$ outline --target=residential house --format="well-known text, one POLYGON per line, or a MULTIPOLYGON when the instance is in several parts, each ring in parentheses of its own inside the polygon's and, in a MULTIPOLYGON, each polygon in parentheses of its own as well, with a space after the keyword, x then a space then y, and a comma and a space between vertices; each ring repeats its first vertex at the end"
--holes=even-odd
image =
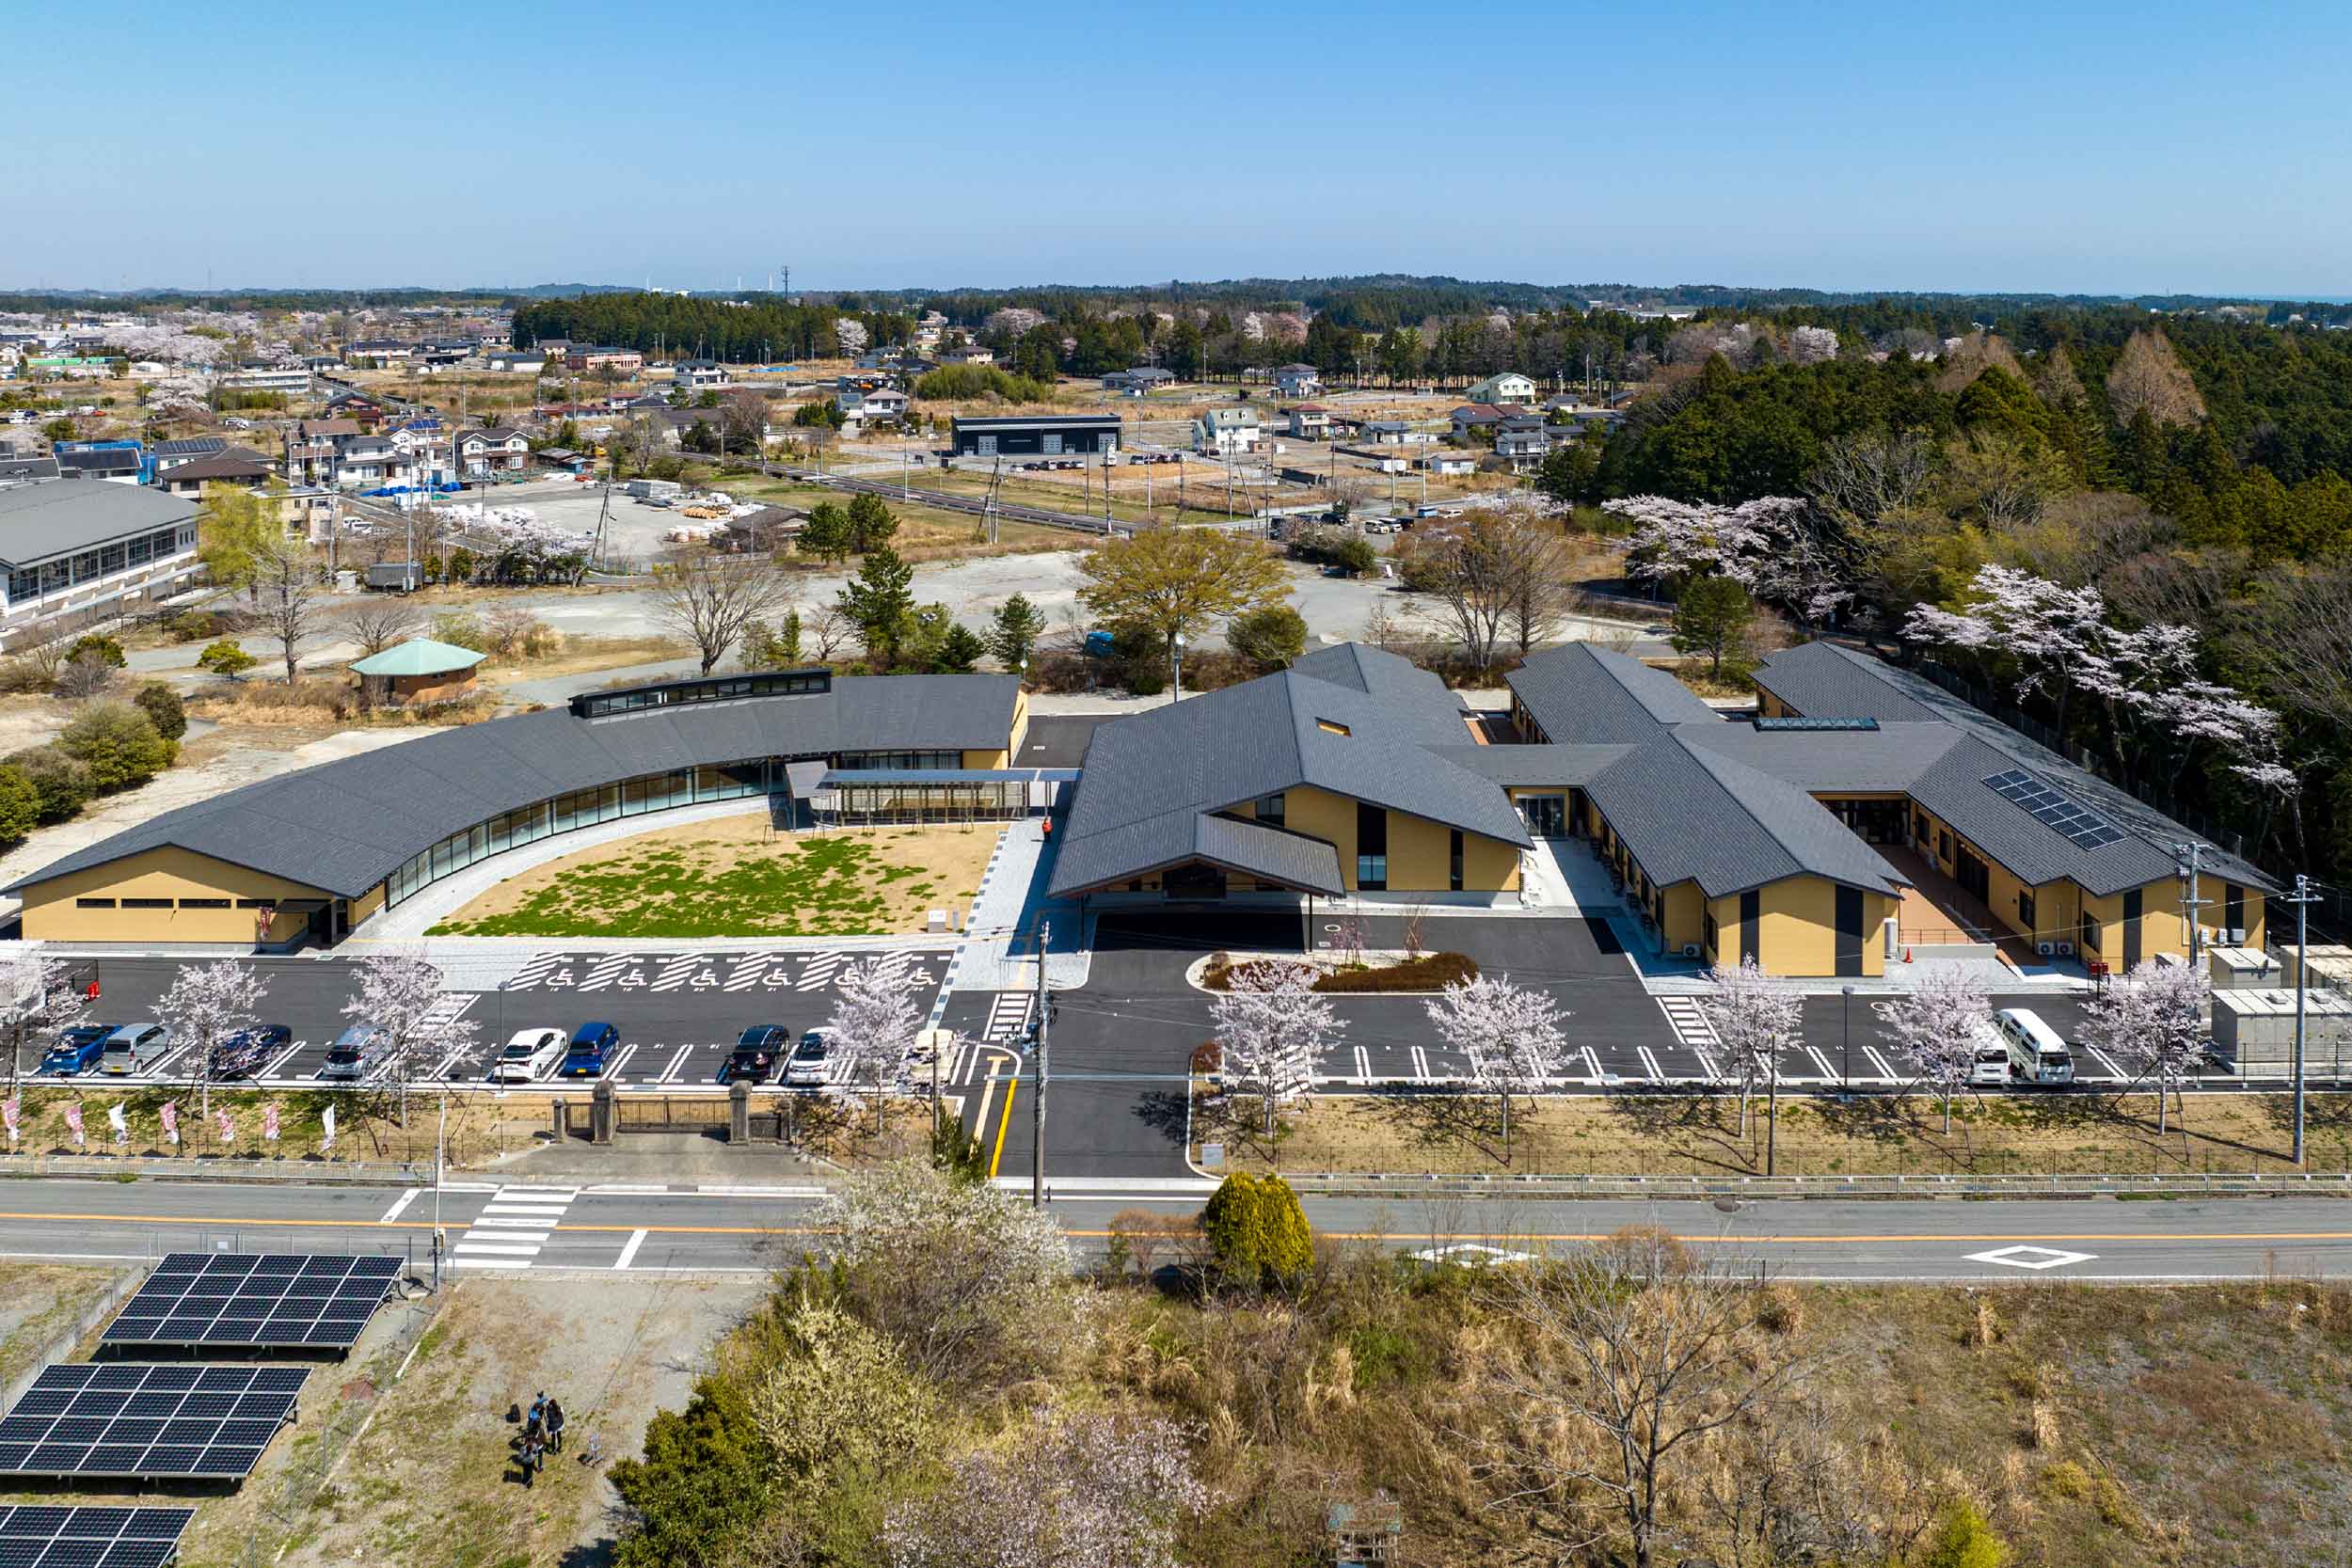
POLYGON ((726 368, 717 360, 705 358, 691 358, 677 361, 673 368, 673 381, 677 389, 691 392, 725 387, 730 383, 726 368))
POLYGON ((804 527, 809 514, 803 508, 769 504, 746 515, 728 518, 719 541, 723 548, 744 553, 771 553, 791 545, 804 527))
POLYGON ((218 452, 157 470, 152 486, 171 495, 200 498, 208 484, 230 484, 243 489, 265 485, 277 471, 266 455, 242 447, 229 447, 218 452))
POLYGON ((1330 437, 1332 424, 1329 410, 1317 404, 1302 404, 1291 406, 1286 413, 1289 436, 1295 438, 1322 440, 1330 437))
POLYGON ((523 472, 529 460, 529 441, 521 431, 505 427, 491 427, 462 432, 454 440, 456 473, 467 482, 523 472))
POLYGON ((342 442, 363 435, 361 423, 350 419, 330 418, 295 421, 285 430, 284 478, 293 486, 331 486, 335 481, 335 464, 342 442))
POLYGON ((1361 444, 1374 447, 1407 445, 1414 433, 1409 423, 1399 420, 1362 420, 1357 422, 1357 440, 1361 444))
POLYGON ((114 483, 135 485, 143 483, 144 456, 141 443, 135 440, 72 441, 56 443, 52 450, 63 477, 97 480, 114 483))
POLYGON ((1451 477, 1470 475, 1476 471, 1477 459, 1470 452, 1436 448, 1432 448, 1412 460, 1415 467, 1431 474, 1451 477))
POLYGON ((1324 388, 1319 373, 1314 367, 1302 363, 1293 363, 1279 367, 1271 373, 1277 395, 1285 398, 1312 397, 1321 393, 1324 388))
POLYGON ((1552 431, 1538 420, 1531 419, 1508 420, 1496 430, 1494 450, 1497 455, 1509 461, 1515 472, 1523 471, 1540 462, 1549 451, 1553 443, 1552 431))
POLYGON ((388 436, 359 435, 340 441, 333 460, 330 483, 339 489, 366 491, 411 483, 415 471, 410 458, 388 436))
POLYGON ((310 369, 302 364, 280 365, 261 361, 249 361, 217 375, 215 383, 223 389, 278 392, 293 397, 306 397, 311 392, 312 377, 310 369))
POLYGON ((1490 404, 1466 404, 1450 410, 1451 438, 1458 444, 1467 444, 1475 434, 1490 435, 1501 427, 1517 410, 1490 404))
POLYGON ((417 355, 418 344, 393 340, 364 340, 346 344, 342 351, 343 363, 348 366, 360 367, 373 366, 378 367, 405 363, 417 355))
POLYGON ((884 388, 870 390, 844 391, 836 394, 835 401, 846 420, 862 425, 889 420, 902 420, 908 413, 910 402, 906 394, 892 388, 884 388))
POLYGON ((995 364, 995 354, 988 347, 977 344, 968 344, 945 351, 940 356, 942 364, 989 366, 995 364))
POLYGON ((151 465, 154 474, 159 476, 182 465, 219 454, 229 447, 225 438, 214 435, 167 440, 157 444, 151 451, 151 465))
POLYGON ((1246 408, 1212 408, 1192 422, 1191 433, 1195 450, 1205 453, 1229 454, 1256 451, 1264 433, 1256 410, 1246 408))
POLYGON ((1175 384, 1177 378, 1173 372, 1162 367, 1147 366, 1106 373, 1101 379, 1102 388, 1106 391, 1120 392, 1132 396, 1141 396, 1152 390, 1175 384))
POLYGON ((1467 389, 1466 396, 1470 403, 1532 406, 1537 399, 1538 389, 1534 379, 1515 372, 1503 372, 1482 379, 1467 389))
POLYGON ((355 420, 363 426, 372 427, 387 416, 385 401, 364 392, 354 390, 335 394, 325 403, 323 412, 326 419, 355 420))

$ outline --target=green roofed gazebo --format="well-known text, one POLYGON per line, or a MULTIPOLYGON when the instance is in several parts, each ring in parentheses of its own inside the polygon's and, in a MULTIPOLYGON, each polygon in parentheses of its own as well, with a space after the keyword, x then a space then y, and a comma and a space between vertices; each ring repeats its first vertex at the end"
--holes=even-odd
POLYGON ((374 700, 398 702, 455 696, 470 688, 475 667, 486 657, 485 653, 425 638, 412 638, 354 663, 350 669, 361 677, 362 690, 374 700))

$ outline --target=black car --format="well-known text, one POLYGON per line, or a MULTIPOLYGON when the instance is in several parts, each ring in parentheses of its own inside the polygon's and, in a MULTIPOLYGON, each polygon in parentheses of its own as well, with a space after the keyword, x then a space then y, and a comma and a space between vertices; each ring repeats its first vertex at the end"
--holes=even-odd
POLYGON ((290 1027, 282 1024, 269 1024, 231 1035, 215 1047, 212 1055, 211 1075, 215 1078, 252 1077, 267 1065, 294 1040, 290 1027))
POLYGON ((717 1077, 722 1084, 742 1079, 757 1085, 774 1080, 780 1074, 793 1040, 788 1028, 779 1025, 756 1025, 743 1030, 717 1077))

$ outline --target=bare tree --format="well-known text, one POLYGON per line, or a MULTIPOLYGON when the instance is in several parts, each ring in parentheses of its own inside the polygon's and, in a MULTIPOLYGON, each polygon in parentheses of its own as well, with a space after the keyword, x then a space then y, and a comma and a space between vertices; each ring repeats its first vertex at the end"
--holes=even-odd
POLYGON ((1637 1568, 1649 1568, 1660 1535, 1659 1505, 1700 1439, 1736 1423, 1770 1418, 1789 1393, 1804 1363, 1766 1325, 1778 1305, 1754 1271, 1696 1261, 1671 1235, 1644 1227, 1623 1232, 1562 1263, 1496 1273, 1500 1309, 1524 1336, 1529 1354, 1510 1358, 1489 1380, 1504 1405, 1502 1424, 1482 1440, 1486 1470, 1504 1483, 1503 1500, 1543 1512, 1590 1545, 1613 1533, 1589 1516, 1588 1493, 1598 1492, 1637 1568))
POLYGON ((1506 634, 1522 654, 1551 633, 1573 607, 1566 550, 1558 527, 1537 506, 1523 502, 1498 509, 1475 511, 1415 532, 1407 547, 1415 578, 1429 589, 1445 625, 1476 669, 1492 668, 1506 634))
POLYGON ((816 660, 821 664, 831 664, 858 635, 858 628, 836 603, 828 602, 815 608, 803 620, 804 630, 816 644, 816 660))
POLYGON ((325 607, 316 559, 307 542, 273 537, 255 549, 250 588, 261 630, 279 645, 289 686, 297 679, 301 645, 316 635, 325 607))
POLYGON ((701 553, 658 568, 652 594, 655 618, 698 648, 702 673, 707 675, 734 649, 749 624, 781 610, 791 599, 786 580, 766 557, 701 553))
POLYGON ((65 662, 56 673, 54 685, 57 694, 71 702, 83 702, 101 696, 114 684, 119 673, 119 668, 101 654, 93 651, 84 653, 65 662))
POLYGON ((421 626, 421 615, 405 597, 388 594, 369 597, 341 610, 336 618, 337 628, 359 647, 363 657, 371 657, 418 634, 421 626))

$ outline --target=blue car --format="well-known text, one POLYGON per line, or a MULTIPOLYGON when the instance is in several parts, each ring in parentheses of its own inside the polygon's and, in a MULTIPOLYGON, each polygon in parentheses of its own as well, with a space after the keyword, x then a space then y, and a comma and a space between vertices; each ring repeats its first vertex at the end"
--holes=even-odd
POLYGON ((582 1024, 574 1034, 557 1073, 560 1078, 599 1078, 605 1072, 612 1054, 618 1046, 618 1032, 610 1022, 591 1022, 582 1024))
POLYGON ((268 1024, 231 1035, 214 1049, 210 1074, 215 1078, 249 1077, 257 1073, 294 1039, 290 1027, 283 1024, 268 1024))
POLYGON ((56 1042, 44 1054, 39 1071, 43 1074, 68 1076, 93 1071, 100 1063, 104 1040, 116 1031, 117 1024, 93 1023, 74 1026, 63 1032, 56 1042))

